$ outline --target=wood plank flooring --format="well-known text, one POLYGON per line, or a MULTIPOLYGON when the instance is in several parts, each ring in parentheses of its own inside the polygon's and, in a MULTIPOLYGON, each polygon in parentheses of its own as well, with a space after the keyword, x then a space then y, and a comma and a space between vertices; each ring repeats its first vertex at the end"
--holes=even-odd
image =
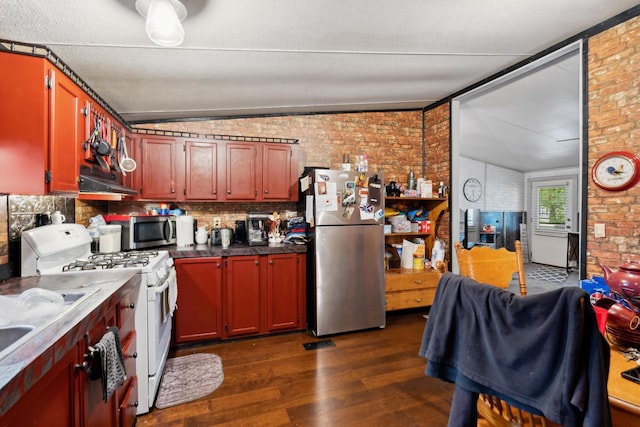
POLYGON ((225 378, 220 388, 210 395, 197 401, 164 409, 153 409, 148 413, 138 417, 136 426, 404 426, 446 427, 453 389, 453 385, 424 375, 426 360, 417 356, 425 323, 421 312, 388 314, 386 328, 318 338, 306 332, 227 342, 178 350, 171 353, 170 357, 199 352, 217 353, 222 359, 225 378), (302 343, 325 340, 330 338, 336 346, 307 351, 302 343))

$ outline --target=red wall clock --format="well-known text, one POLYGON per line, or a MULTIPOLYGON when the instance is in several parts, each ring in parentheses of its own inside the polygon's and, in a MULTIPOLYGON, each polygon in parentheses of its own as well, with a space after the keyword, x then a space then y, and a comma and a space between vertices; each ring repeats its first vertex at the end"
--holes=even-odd
POLYGON ((623 191, 635 185, 640 180, 640 159, 635 155, 631 153, 623 151, 613 151, 602 156, 597 160, 592 169, 592 178, 595 184, 604 190, 613 191, 623 191))

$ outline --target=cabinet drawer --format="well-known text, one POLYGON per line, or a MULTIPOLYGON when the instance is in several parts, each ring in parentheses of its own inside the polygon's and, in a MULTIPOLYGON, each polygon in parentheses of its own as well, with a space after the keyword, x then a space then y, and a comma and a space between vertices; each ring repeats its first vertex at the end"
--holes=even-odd
POLYGON ((122 350, 124 359, 124 363, 127 379, 134 377, 136 374, 136 362, 137 356, 136 335, 136 331, 132 331, 126 338, 122 343, 122 350))
POLYGON ((432 305, 435 294, 435 288, 428 288, 428 289, 386 293, 386 311, 398 310, 402 309, 424 307, 432 305))
POLYGON ((117 305, 118 309, 117 316, 117 324, 119 328, 120 338, 122 341, 129 333, 135 329, 135 320, 136 298, 135 292, 129 292, 117 305))
POLYGON ((388 272, 385 276, 385 288, 386 292, 401 291, 405 290, 431 288, 436 289, 440 277, 438 273, 434 271, 413 272, 412 270, 402 270, 402 273, 388 272))
POLYGON ((135 424, 138 402, 137 395, 138 397, 137 377, 133 377, 123 396, 123 399, 119 402, 118 411, 119 426, 124 427, 131 427, 135 424))

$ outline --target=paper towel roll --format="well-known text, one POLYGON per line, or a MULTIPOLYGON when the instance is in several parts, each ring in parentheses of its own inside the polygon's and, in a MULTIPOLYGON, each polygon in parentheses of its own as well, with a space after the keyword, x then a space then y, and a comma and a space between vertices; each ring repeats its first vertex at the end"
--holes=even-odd
POLYGON ((190 246, 194 244, 194 220, 192 216, 178 216, 177 219, 176 231, 177 235, 176 238, 176 242, 177 246, 190 246))

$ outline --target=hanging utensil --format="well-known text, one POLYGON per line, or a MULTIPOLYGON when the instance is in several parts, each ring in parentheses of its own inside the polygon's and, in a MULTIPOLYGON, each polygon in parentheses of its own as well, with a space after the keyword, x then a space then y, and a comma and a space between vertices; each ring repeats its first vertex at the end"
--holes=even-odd
POLYGON ((133 159, 128 156, 128 152, 126 142, 124 137, 120 137, 120 143, 122 147, 123 151, 123 156, 120 161, 120 169, 125 172, 132 172, 137 168, 137 163, 133 159))

